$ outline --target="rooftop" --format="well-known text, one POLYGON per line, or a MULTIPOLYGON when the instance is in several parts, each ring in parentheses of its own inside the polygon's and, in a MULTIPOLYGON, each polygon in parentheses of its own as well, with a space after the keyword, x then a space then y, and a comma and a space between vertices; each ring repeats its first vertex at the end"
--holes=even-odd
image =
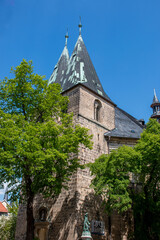
POLYGON ((8 213, 8 211, 6 207, 1 203, 3 202, 0 202, 0 213, 8 213))
MULTIPOLYGON (((82 26, 80 21, 79 28, 79 36, 74 48, 73 52, 70 58, 69 57, 68 49, 67 48, 67 40, 64 49, 59 59, 57 64, 55 66, 52 74, 49 80, 48 84, 53 83, 58 83, 62 86, 62 91, 65 91, 80 83, 84 85, 99 95, 100 95, 105 98, 111 102, 112 102, 110 98, 108 96, 104 91, 100 81, 98 77, 94 67, 82 38, 81 32, 81 28, 82 26)), ((66 36, 66 40, 68 37, 68 32, 66 36)))
POLYGON ((115 107, 115 127, 113 130, 106 133, 105 132, 105 136, 117 137, 126 138, 132 138, 139 139, 144 127, 133 117, 121 109, 117 107, 115 107))

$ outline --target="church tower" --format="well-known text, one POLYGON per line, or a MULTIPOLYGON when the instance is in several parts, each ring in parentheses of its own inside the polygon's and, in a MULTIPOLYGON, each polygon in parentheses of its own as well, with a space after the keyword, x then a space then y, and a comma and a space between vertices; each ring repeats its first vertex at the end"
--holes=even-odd
POLYGON ((152 113, 151 118, 157 119, 157 120, 160 124, 160 103, 156 95, 156 92, 154 88, 154 94, 153 101, 151 105, 151 107, 153 110, 153 115, 152 113))
MULTIPOLYGON (((66 34, 66 41, 65 46, 49 80, 48 84, 59 83, 62 88, 62 95, 69 97, 69 102, 68 111, 73 113, 75 124, 79 124, 89 129, 89 133, 93 135, 93 146, 92 150, 87 149, 82 146, 79 149, 78 157, 83 164, 94 162, 96 158, 103 154, 108 154, 112 150, 124 145, 134 146, 140 137, 143 127, 134 117, 117 107, 117 106, 105 92, 102 86, 89 55, 83 40, 81 32, 82 25, 80 21, 79 28, 79 35, 70 58, 69 55, 67 45, 68 34, 66 34)), ((100 197, 95 196, 93 189, 90 186, 92 178, 88 167, 84 169, 79 169, 72 176, 70 180, 68 190, 62 190, 61 194, 56 199, 43 199, 39 196, 35 197, 34 206, 35 230, 35 235, 45 240, 81 240, 84 216, 87 211, 91 224, 91 232, 93 240, 104 240, 108 239, 117 240, 126 239, 131 227, 127 217, 123 217, 115 214, 109 218, 106 213, 100 197), (42 210, 45 215, 45 221, 41 221, 42 215, 42 210), (43 234, 42 238, 39 233, 43 234)), ((25 209, 19 210, 18 224, 18 228, 16 236, 16 240, 23 240, 25 235, 25 209)))

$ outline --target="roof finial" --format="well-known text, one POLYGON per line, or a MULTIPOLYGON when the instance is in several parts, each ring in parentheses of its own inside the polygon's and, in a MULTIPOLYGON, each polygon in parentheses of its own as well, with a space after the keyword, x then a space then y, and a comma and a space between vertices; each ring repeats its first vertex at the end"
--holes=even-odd
POLYGON ((81 21, 81 15, 80 17, 80 21, 78 26, 79 28, 79 35, 81 35, 81 30, 82 26, 81 21))
POLYGON ((67 46, 67 39, 69 38, 68 31, 68 27, 67 30, 65 37, 66 41, 65 42, 65 46, 67 46))
POLYGON ((158 97, 157 99, 155 88, 154 89, 154 95, 153 102, 155 103, 159 102, 158 97))

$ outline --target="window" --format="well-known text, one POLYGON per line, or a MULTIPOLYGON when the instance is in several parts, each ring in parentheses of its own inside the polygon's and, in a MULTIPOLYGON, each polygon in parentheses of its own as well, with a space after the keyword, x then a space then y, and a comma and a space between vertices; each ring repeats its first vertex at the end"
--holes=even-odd
POLYGON ((101 107, 102 106, 100 101, 99 100, 95 100, 94 105, 94 118, 96 121, 100 121, 100 117, 101 107))

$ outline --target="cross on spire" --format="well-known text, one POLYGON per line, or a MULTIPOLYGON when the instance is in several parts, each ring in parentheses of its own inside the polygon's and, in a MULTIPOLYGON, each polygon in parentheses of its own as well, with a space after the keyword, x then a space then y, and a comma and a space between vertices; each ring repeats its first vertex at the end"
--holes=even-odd
POLYGON ((81 35, 81 30, 82 26, 81 21, 81 15, 80 17, 80 21, 78 26, 79 28, 79 35, 81 35))
POLYGON ((67 46, 67 41, 69 37, 68 32, 68 27, 67 30, 65 37, 66 41, 65 42, 65 46, 67 46))

